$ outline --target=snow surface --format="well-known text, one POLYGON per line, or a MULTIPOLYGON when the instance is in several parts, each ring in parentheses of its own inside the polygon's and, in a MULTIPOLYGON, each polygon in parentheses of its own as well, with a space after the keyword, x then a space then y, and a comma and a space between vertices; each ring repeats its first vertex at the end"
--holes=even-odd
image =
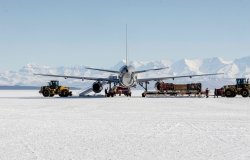
POLYGON ((81 160, 85 159, 92 160, 150 160, 154 159, 161 160, 206 160, 210 159, 215 160, 250 160, 250 98, 180 98, 145 98, 135 97, 129 98, 125 97, 105 98, 44 98, 39 95, 37 91, 2 91, 0 93, 0 160, 24 159, 27 160, 39 159, 52 159, 59 160, 68 159, 81 160))

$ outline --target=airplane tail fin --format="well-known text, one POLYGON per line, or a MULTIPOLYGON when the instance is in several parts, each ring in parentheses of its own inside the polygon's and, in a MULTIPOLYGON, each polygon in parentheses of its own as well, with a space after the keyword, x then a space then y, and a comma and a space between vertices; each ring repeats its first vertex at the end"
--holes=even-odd
POLYGON ((128 65, 128 55, 127 50, 128 52, 127 45, 127 23, 126 25, 126 65, 128 65))

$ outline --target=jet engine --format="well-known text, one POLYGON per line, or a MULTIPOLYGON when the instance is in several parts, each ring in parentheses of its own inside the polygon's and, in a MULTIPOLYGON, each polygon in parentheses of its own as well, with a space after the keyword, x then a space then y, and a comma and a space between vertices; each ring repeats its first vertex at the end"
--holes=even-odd
POLYGON ((160 82, 156 82, 155 84, 155 88, 158 92, 161 88, 161 84, 160 86, 161 83, 160 82))
POLYGON ((100 93, 102 91, 103 87, 103 85, 99 82, 94 82, 92 86, 92 90, 96 93, 100 93))

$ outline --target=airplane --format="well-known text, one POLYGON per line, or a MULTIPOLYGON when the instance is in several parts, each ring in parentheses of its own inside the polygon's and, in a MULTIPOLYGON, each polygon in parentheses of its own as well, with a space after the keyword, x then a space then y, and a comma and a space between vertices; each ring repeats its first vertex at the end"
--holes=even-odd
POLYGON ((118 84, 121 86, 128 88, 136 87, 136 84, 138 84, 144 88, 146 91, 147 89, 147 84, 151 81, 157 81, 157 82, 169 79, 183 78, 188 77, 188 78, 204 76, 219 75, 224 73, 216 73, 202 74, 192 75, 172 76, 159 77, 145 78, 137 78, 137 75, 143 73, 151 71, 157 71, 169 68, 167 67, 152 69, 142 70, 136 71, 134 67, 131 65, 127 65, 127 64, 123 66, 122 66, 119 71, 114 70, 102 69, 87 67, 85 68, 87 69, 104 72, 108 72, 119 76, 111 76, 103 78, 95 77, 76 76, 64 75, 44 74, 34 74, 37 75, 44 76, 57 77, 61 77, 66 79, 69 78, 85 80, 91 80, 95 81, 92 86, 92 90, 96 93, 100 93, 101 92, 103 88, 103 84, 110 83, 118 84), (143 85, 145 82, 145 88, 143 85))
POLYGON ((100 93, 102 91, 104 83, 105 84, 110 84, 110 89, 111 87, 111 83, 115 84, 113 85, 119 84, 119 85, 127 88, 136 87, 136 84, 138 84, 142 87, 147 91, 147 84, 149 84, 149 81, 158 81, 156 82, 162 81, 168 79, 172 79, 190 77, 188 78, 203 76, 219 75, 224 73, 219 73, 201 74, 193 75, 173 76, 158 77, 146 78, 137 78, 137 75, 143 73, 151 71, 157 71, 165 69, 169 68, 168 67, 164 67, 160 68, 143 70, 136 71, 134 67, 132 65, 128 65, 127 46, 127 25, 126 28, 126 63, 125 65, 121 67, 119 71, 114 70, 102 69, 87 67, 85 68, 87 69, 104 72, 108 72, 119 76, 111 76, 103 78, 93 77, 77 76, 63 75, 43 74, 33 74, 36 75, 44 76, 57 77, 61 77, 66 79, 69 78, 85 80, 91 80, 95 81, 92 86, 92 90, 96 93, 100 93), (143 85, 145 82, 145 86, 143 85))

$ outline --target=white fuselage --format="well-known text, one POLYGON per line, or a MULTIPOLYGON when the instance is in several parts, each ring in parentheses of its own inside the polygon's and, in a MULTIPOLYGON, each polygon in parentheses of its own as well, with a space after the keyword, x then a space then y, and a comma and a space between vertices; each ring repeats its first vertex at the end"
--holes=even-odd
POLYGON ((119 82, 121 86, 122 84, 122 86, 130 88, 130 87, 134 86, 137 80, 137 78, 136 74, 134 74, 135 69, 134 68, 134 67, 130 65, 131 66, 124 65, 126 66, 121 67, 119 75, 119 82))

